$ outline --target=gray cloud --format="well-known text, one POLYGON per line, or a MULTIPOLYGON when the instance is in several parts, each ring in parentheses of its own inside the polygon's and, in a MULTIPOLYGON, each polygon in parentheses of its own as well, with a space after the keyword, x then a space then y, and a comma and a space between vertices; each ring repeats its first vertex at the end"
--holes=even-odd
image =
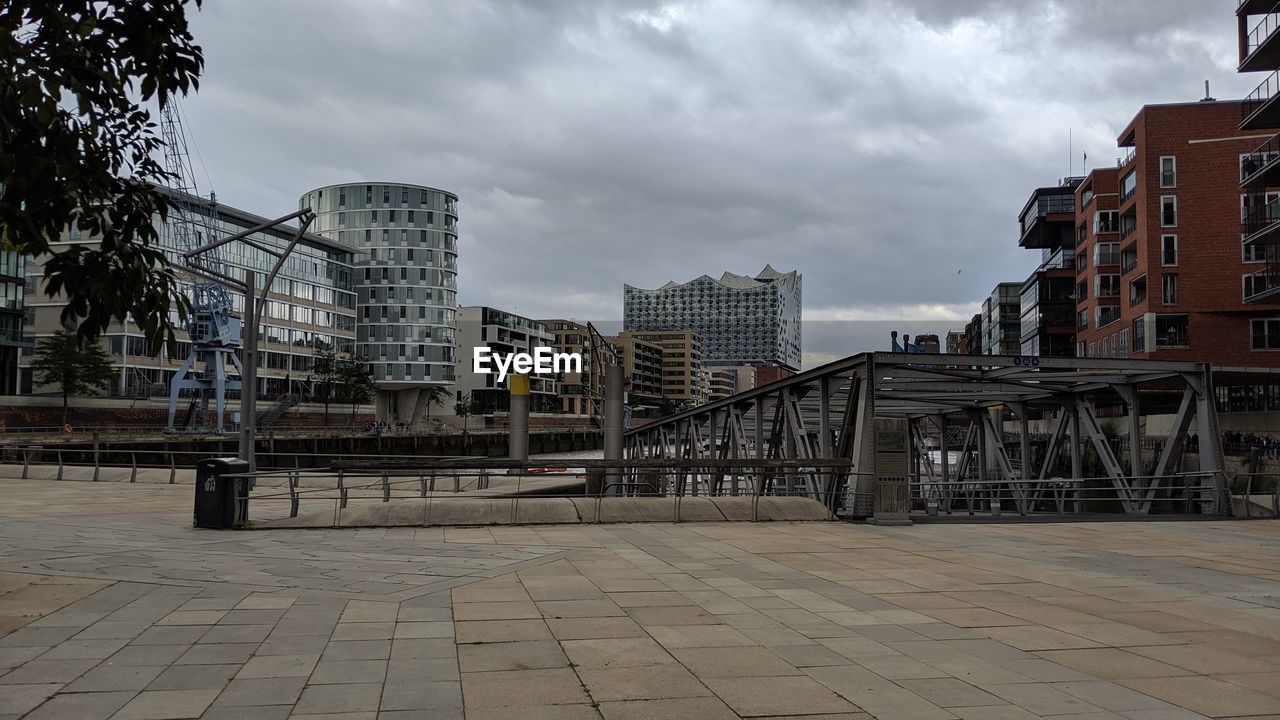
POLYGON ((622 282, 646 287, 721 271, 754 272, 767 263, 805 273, 805 307, 865 315, 868 309, 937 308, 970 314, 998 281, 1024 278, 1038 258, 1016 247, 1016 216, 1032 189, 1068 174, 1067 128, 1074 128, 1076 172, 1085 149, 1094 165, 1113 163, 1116 135, 1143 103, 1198 99, 1207 78, 1218 97, 1243 96, 1259 79, 1235 75, 1233 1, 1163 0, 1155 13, 1149 0, 877 0, 715 3, 469 0, 465 2, 223 2, 207 3, 192 26, 208 57, 206 78, 184 107, 214 186, 224 201, 264 215, 284 214, 313 186, 360 179, 414 182, 451 189, 462 197, 459 290, 462 304, 495 304, 542 316, 606 317, 620 315, 622 282))

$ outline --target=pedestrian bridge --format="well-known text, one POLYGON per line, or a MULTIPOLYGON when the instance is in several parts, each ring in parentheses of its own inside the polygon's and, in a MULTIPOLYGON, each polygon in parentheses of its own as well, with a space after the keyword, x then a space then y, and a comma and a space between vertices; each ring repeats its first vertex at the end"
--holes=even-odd
POLYGON ((624 455, 630 460, 698 462, 789 461, 798 466, 779 470, 709 468, 673 473, 665 489, 676 494, 736 495, 806 495, 847 516, 873 517, 887 482, 909 486, 909 510, 940 513, 979 508, 985 513, 1085 512, 1102 508, 1138 516, 1156 512, 1230 513, 1210 370, 1207 364, 1131 360, 942 355, 874 352, 855 355, 743 393, 628 430, 624 437, 624 455), (1148 404, 1174 414, 1170 430, 1154 438, 1144 435, 1142 417, 1148 404), (1108 438, 1101 419, 1105 414, 1129 426, 1120 438, 1108 438), (1051 430, 1042 434, 1031 433, 1032 420, 1047 422, 1051 430), (799 464, 837 460, 825 468, 799 464), (1195 466, 1183 459, 1189 453, 1196 454, 1195 466), (1143 446, 1157 449, 1144 460, 1143 446), (1138 448, 1139 452, 1118 452, 1117 447, 1138 448))

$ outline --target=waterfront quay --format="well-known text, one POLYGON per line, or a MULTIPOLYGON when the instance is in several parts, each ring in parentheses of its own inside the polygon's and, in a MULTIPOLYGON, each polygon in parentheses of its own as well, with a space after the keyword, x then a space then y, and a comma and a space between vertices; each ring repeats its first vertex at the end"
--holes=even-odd
POLYGON ((290 530, 223 532, 191 529, 191 486, 4 479, 0 509, 0 718, 160 720, 172 718, 605 718, 907 718, 1148 720, 1280 716, 1280 523, 1272 521, 931 524, 886 528, 838 522, 581 525, 290 530))

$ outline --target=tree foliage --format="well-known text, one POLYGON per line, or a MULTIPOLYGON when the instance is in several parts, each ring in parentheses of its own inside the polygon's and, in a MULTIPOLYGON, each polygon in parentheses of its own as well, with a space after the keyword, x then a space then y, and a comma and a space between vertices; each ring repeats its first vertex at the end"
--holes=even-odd
POLYGON ((58 386, 63 398, 62 423, 66 423, 69 397, 77 395, 93 395, 108 389, 115 374, 107 354, 95 341, 85 341, 74 333, 63 330, 40 342, 35 349, 31 365, 36 384, 58 386))
POLYGON ((169 312, 175 308, 183 319, 190 306, 179 285, 180 273, 165 260, 154 219, 168 216, 168 195, 151 183, 166 184, 170 178, 158 159, 162 144, 145 103, 163 103, 197 88, 204 57, 187 29, 186 6, 202 0, 59 0, 15 0, 0 4, 0 247, 44 258, 47 294, 63 294, 68 301, 61 318, 85 340, 94 338, 114 321, 123 322, 130 313, 155 350, 164 341, 175 347, 169 312), (100 243, 97 247, 51 245, 70 227, 100 243))
POLYGON ((351 404, 353 421, 359 405, 371 402, 375 396, 377 387, 370 372, 370 358, 363 355, 355 355, 338 360, 338 392, 345 402, 351 404))

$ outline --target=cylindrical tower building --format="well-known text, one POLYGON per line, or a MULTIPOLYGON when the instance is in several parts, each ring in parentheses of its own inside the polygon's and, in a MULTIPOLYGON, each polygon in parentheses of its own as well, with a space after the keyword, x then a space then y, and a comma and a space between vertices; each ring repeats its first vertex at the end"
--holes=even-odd
MULTIPOLYGON (((456 339, 457 196, 450 192, 425 186, 383 182, 332 185, 310 191, 301 197, 300 207, 310 207, 317 214, 310 231, 355 248, 355 282, 357 294, 357 352, 368 357, 378 389, 377 418, 393 423, 415 424, 429 413, 433 387, 446 387, 454 383, 456 339)), ((441 397, 440 406, 452 404, 441 397)))

